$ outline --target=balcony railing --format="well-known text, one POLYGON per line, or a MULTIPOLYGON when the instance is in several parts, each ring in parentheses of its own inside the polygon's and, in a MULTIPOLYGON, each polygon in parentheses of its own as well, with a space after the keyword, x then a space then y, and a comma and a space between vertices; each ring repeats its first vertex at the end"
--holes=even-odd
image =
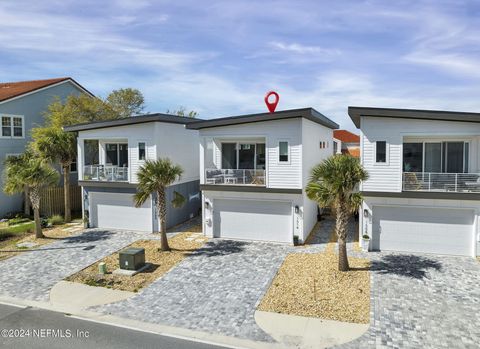
POLYGON ((455 192, 478 193, 480 192, 480 174, 474 173, 442 173, 420 172, 404 172, 403 174, 402 185, 403 191, 416 191, 439 192, 455 192))
POLYGON ((244 185, 265 186, 265 170, 245 169, 205 169, 205 184, 228 185, 244 185))
POLYGON ((89 165, 83 167, 83 180, 98 181, 128 182, 128 167, 123 167, 108 165, 89 165))

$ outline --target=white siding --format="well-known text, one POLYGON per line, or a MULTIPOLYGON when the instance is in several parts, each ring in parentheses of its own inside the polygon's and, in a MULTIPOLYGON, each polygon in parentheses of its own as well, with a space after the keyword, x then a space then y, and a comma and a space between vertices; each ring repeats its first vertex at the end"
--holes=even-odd
MULTIPOLYGON (((303 156, 302 177, 302 186, 304 189, 308 182, 310 176, 310 172, 313 167, 329 157, 333 155, 333 130, 311 121, 307 119, 302 119, 302 152, 303 156), (320 142, 326 142, 326 148, 320 148, 320 142)), ((303 224, 304 224, 302 240, 305 240, 317 221, 317 204, 308 198, 304 192, 303 219, 303 224)))
POLYGON ((475 123, 419 120, 369 117, 361 117, 361 156, 362 162, 370 177, 362 186, 362 191, 376 191, 401 192, 403 142, 405 137, 412 137, 429 139, 433 137, 444 139, 463 139, 471 141, 470 152, 470 172, 480 172, 480 155, 478 151, 479 143, 480 125, 475 123), (375 164, 375 141, 386 141, 388 146, 387 164, 375 164))
MULTIPOLYGON (((266 156, 267 186, 271 188, 302 188, 302 156, 301 133, 302 118, 294 118, 296 119, 280 120, 210 128, 201 130, 200 135, 202 139, 215 138, 214 149, 215 153, 214 160, 218 169, 221 165, 221 157, 220 142, 217 138, 229 138, 233 141, 243 138, 264 138, 266 141, 266 156), (289 141, 289 162, 284 164, 278 162, 278 141, 289 141)), ((204 171, 203 167, 200 171, 204 171)))
POLYGON ((162 123, 156 122, 155 128, 156 154, 157 158, 170 158, 175 164, 179 164, 184 170, 182 177, 178 183, 188 182, 199 179, 199 132, 195 130, 186 129, 184 125, 169 123, 162 123))
POLYGON ((187 182, 199 179, 199 155, 198 131, 186 129, 184 125, 178 124, 155 122, 148 123, 82 131, 79 132, 78 143, 78 158, 79 178, 82 178, 83 162, 83 143, 84 139, 100 140, 101 144, 118 141, 123 142, 128 141, 129 165, 129 179, 131 183, 137 183, 137 179, 136 174, 145 161, 138 160, 138 142, 146 142, 146 152, 147 160, 154 160, 160 158, 169 157, 174 163, 178 164, 185 170, 179 183, 187 182))

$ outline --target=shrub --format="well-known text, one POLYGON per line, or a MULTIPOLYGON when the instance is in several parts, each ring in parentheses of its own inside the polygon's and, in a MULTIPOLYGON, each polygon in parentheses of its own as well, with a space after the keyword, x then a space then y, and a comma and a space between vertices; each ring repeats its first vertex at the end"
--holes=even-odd
POLYGON ((10 226, 22 223, 30 222, 31 220, 28 218, 17 217, 8 220, 8 226, 10 226))
POLYGON ((59 225, 64 223, 64 220, 62 216, 60 215, 54 215, 48 219, 48 222, 53 225, 59 225))

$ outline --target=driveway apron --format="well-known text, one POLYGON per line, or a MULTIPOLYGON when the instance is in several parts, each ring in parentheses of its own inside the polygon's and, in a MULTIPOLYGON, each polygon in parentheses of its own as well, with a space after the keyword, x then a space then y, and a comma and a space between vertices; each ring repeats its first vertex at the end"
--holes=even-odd
POLYGON ((272 341, 271 337, 264 333, 256 324, 254 318, 255 309, 288 252, 292 251, 291 247, 271 243, 216 240, 211 240, 206 245, 189 256, 163 277, 135 296, 127 300, 95 308, 94 310, 119 316, 166 325, 255 340, 272 341))
POLYGON ((123 231, 94 229, 87 231, 82 234, 62 239, 34 250, 25 251, 16 256, 0 261, 0 295, 8 296, 37 301, 48 301, 50 289, 58 282, 66 277, 79 271, 90 265, 98 260, 147 235, 142 233, 123 231))

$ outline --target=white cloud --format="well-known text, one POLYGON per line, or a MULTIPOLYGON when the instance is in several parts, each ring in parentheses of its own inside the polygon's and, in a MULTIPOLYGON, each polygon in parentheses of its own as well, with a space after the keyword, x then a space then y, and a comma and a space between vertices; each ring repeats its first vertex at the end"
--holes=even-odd
POLYGON ((341 52, 337 49, 328 49, 317 46, 310 46, 304 45, 297 43, 287 43, 274 41, 269 43, 268 45, 277 50, 291 52, 297 54, 312 54, 333 55, 337 55, 341 52))

